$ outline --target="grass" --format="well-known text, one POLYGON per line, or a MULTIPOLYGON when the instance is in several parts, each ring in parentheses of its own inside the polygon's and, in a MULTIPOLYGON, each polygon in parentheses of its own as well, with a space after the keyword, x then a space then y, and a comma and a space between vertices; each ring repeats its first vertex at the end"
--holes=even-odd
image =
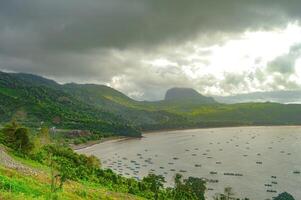
POLYGON ((33 168, 46 172, 49 172, 49 168, 46 166, 34 161, 20 157, 17 156, 9 152, 9 155, 15 160, 21 163, 22 164, 30 167, 33 168))
POLYGON ((32 175, 32 176, 25 175, 20 172, 0 166, 0 199, 10 200, 24 200, 41 199, 52 200, 56 199, 61 200, 79 200, 83 199, 100 200, 98 199, 107 200, 136 200, 143 199, 138 197, 127 194, 121 193, 112 192, 107 188, 103 186, 96 184, 92 184, 88 182, 84 182, 80 183, 79 182, 69 181, 65 184, 63 189, 55 194, 51 194, 50 189, 50 178, 45 174, 32 175))
POLYGON ((32 199, 39 199, 39 198, 43 199, 44 195, 49 193, 49 187, 47 183, 38 180, 38 178, 34 179, 33 177, 23 175, 14 170, 7 169, 2 167, 0 167, 0 193, 1 193, 0 197, 6 199, 25 199, 23 200, 32 199))

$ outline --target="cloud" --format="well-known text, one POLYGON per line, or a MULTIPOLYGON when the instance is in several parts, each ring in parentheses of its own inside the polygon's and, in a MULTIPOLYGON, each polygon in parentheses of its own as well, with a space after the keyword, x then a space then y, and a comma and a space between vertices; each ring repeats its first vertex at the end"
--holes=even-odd
POLYGON ((289 75, 295 73, 295 63, 297 59, 301 56, 301 44, 297 44, 297 45, 292 46, 287 54, 282 55, 276 58, 272 61, 268 63, 268 64, 267 70, 270 72, 277 72, 281 74, 287 74, 289 75))
POLYGON ((186 40, 200 34, 209 40, 211 39, 208 35, 222 33, 234 33, 246 30, 272 28, 286 25, 287 21, 300 19, 301 2, 292 0, 287 3, 281 0, 265 1, 258 0, 246 1, 229 0, 225 3, 218 0, 193 0, 189 1, 175 0, 90 0, 83 1, 79 0, 68 1, 64 0, 29 0, 25 1, 19 0, 1 1, 0 15, 1 32, 8 31, 12 34, 11 39, 17 38, 16 46, 18 42, 25 42, 24 39, 28 36, 27 42, 38 43, 43 49, 47 49, 63 51, 65 50, 78 51, 102 47, 126 48, 129 45, 151 45, 166 42, 175 42, 181 40, 186 40))
MULTIPOLYGON (((0 69, 38 74, 53 78, 61 82, 90 82, 108 84, 136 98, 143 99, 157 99, 162 97, 167 88, 174 86, 196 87, 200 92, 211 93, 230 93, 236 90, 241 91, 252 88, 250 81, 245 78, 250 72, 212 74, 209 67, 211 63, 212 49, 206 47, 223 45, 231 38, 240 37, 245 31, 268 30, 278 31, 291 22, 299 21, 301 17, 301 4, 299 0, 265 0, 240 1, 234 0, 223 1, 217 0, 192 0, 188 1, 178 0, 77 0, 70 1, 63 0, 12 0, 0 2, 0 69), (160 59, 164 59, 171 62, 160 66, 151 62, 160 59), (237 86, 241 80, 242 87, 237 86)), ((296 57, 290 53, 270 62, 268 71, 261 71, 261 78, 254 74, 253 82, 263 82, 268 73, 278 72, 282 74, 293 73, 292 63, 296 57)), ((283 79, 279 78, 278 83, 283 85, 283 79)), ((261 59, 257 58, 258 66, 261 59)))

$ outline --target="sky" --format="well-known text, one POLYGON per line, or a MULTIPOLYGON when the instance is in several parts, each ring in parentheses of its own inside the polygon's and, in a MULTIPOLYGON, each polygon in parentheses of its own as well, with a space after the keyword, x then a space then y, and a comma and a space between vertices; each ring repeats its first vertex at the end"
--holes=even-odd
POLYGON ((301 0, 188 0, 71 0, 2 0, 0 4, 0 70, 12 72, 21 72, 37 74, 53 79, 61 83, 71 82, 104 84, 119 90, 135 99, 142 100, 155 100, 162 99, 166 90, 172 87, 191 87, 206 95, 230 95, 257 91, 296 90, 301 89, 301 0))

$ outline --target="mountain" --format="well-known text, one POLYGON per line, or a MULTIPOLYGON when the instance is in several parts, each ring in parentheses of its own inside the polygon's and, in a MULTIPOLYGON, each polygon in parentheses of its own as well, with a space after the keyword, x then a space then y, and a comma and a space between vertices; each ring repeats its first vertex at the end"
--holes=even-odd
POLYGON ((172 88, 168 90, 167 91, 165 95, 165 101, 188 101, 200 104, 213 104, 218 103, 211 97, 207 97, 202 95, 195 90, 191 88, 172 88))
POLYGON ((257 92, 245 94, 241 94, 230 96, 214 96, 214 98, 218 101, 222 103, 233 104, 233 103, 254 102, 268 102, 266 101, 273 102, 287 104, 291 104, 296 103, 301 104, 301 90, 282 90, 280 91, 261 92, 257 92))
POLYGON ((141 135, 141 131, 168 129, 177 129, 201 127, 235 126, 240 125, 296 125, 301 124, 301 105, 288 105, 276 103, 252 103, 226 104, 219 103, 212 98, 201 95, 196 91, 190 88, 173 88, 167 91, 164 100, 151 102, 145 101, 137 101, 114 89, 103 85, 89 84, 78 84, 74 83, 64 84, 59 84, 54 81, 35 75, 0 72, 0 123, 4 123, 14 119, 30 127, 38 127, 43 123, 49 127, 55 126, 60 129, 87 130, 103 135, 118 135, 137 136, 141 135))

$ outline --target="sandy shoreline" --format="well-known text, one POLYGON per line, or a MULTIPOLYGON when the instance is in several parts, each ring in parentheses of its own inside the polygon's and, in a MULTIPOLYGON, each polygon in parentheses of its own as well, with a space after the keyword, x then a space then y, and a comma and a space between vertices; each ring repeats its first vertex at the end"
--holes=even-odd
POLYGON ((100 140, 90 141, 86 143, 76 145, 74 144, 70 144, 70 147, 74 150, 78 150, 93 146, 94 145, 108 141, 113 140, 121 139, 125 139, 128 137, 122 136, 110 136, 112 137, 108 137, 100 140))
MULTIPOLYGON (((168 129, 164 129, 149 131, 143 131, 142 134, 142 138, 144 134, 148 134, 164 132, 183 131, 189 130, 204 129, 209 129, 228 128, 234 128, 253 127, 301 127, 301 125, 257 125, 259 126, 253 125, 249 125, 251 126, 245 125, 241 125, 243 126, 234 126, 216 127, 206 127, 190 128, 186 128, 168 129)), ((84 149, 88 147, 94 146, 94 145, 108 141, 114 140, 125 139, 136 139, 141 137, 135 137, 117 136, 112 136, 103 139, 94 141, 90 141, 86 143, 80 144, 78 145, 70 144, 70 146, 73 150, 77 150, 84 149)))
POLYGON ((301 127, 301 125, 239 125, 235 126, 228 126, 210 127, 205 127, 187 128, 179 128, 171 129, 173 128, 168 129, 164 129, 148 131, 143 131, 142 134, 148 134, 155 133, 166 132, 181 131, 201 129, 211 129, 228 128, 236 128, 253 127, 301 127))

